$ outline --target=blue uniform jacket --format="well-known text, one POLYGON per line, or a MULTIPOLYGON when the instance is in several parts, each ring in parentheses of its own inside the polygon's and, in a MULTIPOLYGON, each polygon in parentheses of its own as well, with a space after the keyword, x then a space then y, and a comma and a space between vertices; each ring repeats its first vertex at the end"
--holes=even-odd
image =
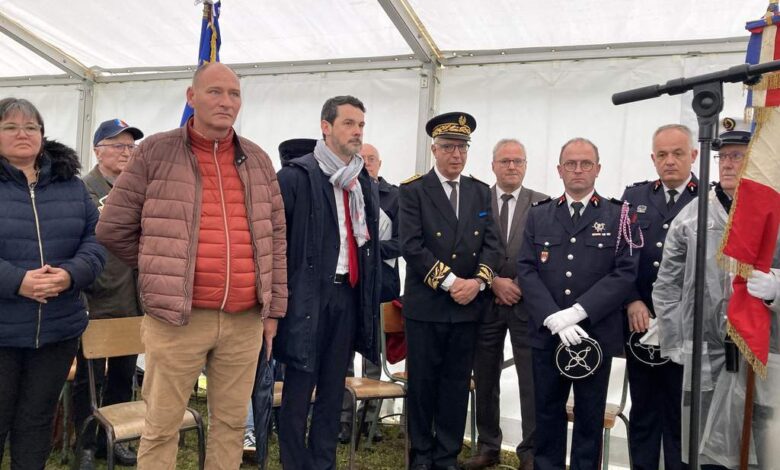
POLYGON ((638 300, 642 300, 653 314, 652 293, 652 288, 657 276, 662 257, 664 241, 669 227, 675 216, 693 199, 697 197, 698 187, 698 180, 694 175, 683 192, 679 196, 671 211, 667 209, 664 188, 660 180, 636 183, 626 188, 622 198, 631 204, 632 218, 641 229, 644 239, 644 246, 640 252, 637 280, 628 293, 626 304, 638 300))
MULTIPOLYGON (((621 240, 616 252, 622 203, 604 199, 594 192, 576 227, 573 223, 564 197, 540 203, 531 208, 526 226, 525 237, 518 261, 518 281, 523 289, 523 299, 531 320, 530 334, 532 347, 543 349, 554 349, 560 341, 543 324, 545 317, 579 302, 589 317, 578 324, 601 344, 603 353, 608 356, 620 354, 623 349, 622 314, 626 293, 635 283, 640 250, 630 250, 625 241, 621 240)), ((632 228, 634 242, 638 244, 638 233, 632 228)))

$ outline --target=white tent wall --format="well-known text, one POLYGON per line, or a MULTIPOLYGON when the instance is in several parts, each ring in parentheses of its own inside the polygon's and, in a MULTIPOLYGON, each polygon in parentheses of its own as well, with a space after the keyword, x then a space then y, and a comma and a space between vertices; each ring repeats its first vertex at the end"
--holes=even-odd
POLYGON ((45 133, 48 138, 57 140, 75 149, 77 144, 79 107, 82 97, 82 93, 79 86, 68 85, 64 86, 9 87, 0 88, 0 98, 11 97, 27 99, 37 107, 43 118, 45 127, 45 133))
MULTIPOLYGON (((392 70, 335 73, 298 74, 275 76, 249 76, 241 78, 242 94, 242 106, 236 127, 239 133, 259 144, 269 155, 278 169, 279 165, 277 146, 284 140, 300 137, 321 138, 319 113, 326 99, 341 94, 351 94, 361 99, 367 108, 364 140, 374 144, 380 151, 384 160, 382 170, 388 181, 400 181, 414 172, 415 156, 419 70, 392 70)), ((99 84, 95 85, 95 104, 93 128, 104 120, 119 117, 140 128, 148 135, 178 126, 185 101, 185 91, 190 81, 178 80, 99 84)), ((93 155, 90 164, 95 164, 93 155)))

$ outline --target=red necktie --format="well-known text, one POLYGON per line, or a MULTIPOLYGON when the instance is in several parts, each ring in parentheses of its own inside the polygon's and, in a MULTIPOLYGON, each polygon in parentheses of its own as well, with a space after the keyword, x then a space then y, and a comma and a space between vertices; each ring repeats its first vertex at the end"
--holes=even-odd
POLYGON ((356 240, 354 236, 351 218, 348 193, 346 190, 342 190, 345 215, 345 222, 347 234, 348 252, 349 282, 351 287, 355 287, 358 282, 358 260, 356 240))

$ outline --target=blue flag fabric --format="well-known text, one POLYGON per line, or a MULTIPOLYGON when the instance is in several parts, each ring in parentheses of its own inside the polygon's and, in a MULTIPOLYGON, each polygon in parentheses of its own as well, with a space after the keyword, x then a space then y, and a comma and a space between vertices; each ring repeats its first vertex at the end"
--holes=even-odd
MULTIPOLYGON (((221 35, 219 25, 219 18, 221 6, 221 2, 217 1, 212 4, 208 2, 204 2, 198 58, 198 66, 212 62, 219 62, 219 51, 221 44, 221 35)), ((186 102, 182 116, 180 126, 184 126, 193 113, 193 109, 186 102)))

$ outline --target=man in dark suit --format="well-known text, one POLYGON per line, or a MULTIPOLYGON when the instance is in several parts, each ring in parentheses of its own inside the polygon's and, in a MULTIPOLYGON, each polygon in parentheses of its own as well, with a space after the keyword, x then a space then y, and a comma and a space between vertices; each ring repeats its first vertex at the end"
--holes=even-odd
POLYGON ((476 415, 478 431, 478 454, 464 463, 464 469, 480 469, 499 464, 503 437, 499 422, 500 417, 499 394, 505 336, 509 332, 519 384, 523 437, 517 449, 521 469, 533 469, 533 446, 534 416, 531 350, 528 337, 528 314, 522 301, 522 291, 516 281, 517 258, 523 238, 525 223, 531 204, 546 199, 547 195, 537 192, 522 185, 527 167, 527 159, 524 145, 516 139, 502 139, 494 146, 493 153, 492 170, 496 176, 496 183, 490 190, 494 221, 499 234, 501 251, 491 289, 494 298, 487 307, 480 321, 474 365, 474 378, 476 386, 476 415))
POLYGON ((351 96, 337 96, 326 101, 321 112, 322 140, 317 141, 313 153, 289 161, 277 174, 284 203, 287 226, 288 285, 292 292, 286 317, 281 321, 273 350, 274 357, 286 365, 279 425, 280 453, 283 467, 289 469, 334 469, 340 413, 346 373, 351 351, 356 350, 371 360, 376 361, 380 279, 379 274, 378 195, 358 153, 362 142, 365 109, 361 101, 351 96), (306 426, 312 392, 317 387, 307 442, 306 426))
MULTIPOLYGON (((690 128, 679 124, 670 124, 658 128, 653 135, 651 158, 660 179, 633 184, 625 190, 622 198, 630 203, 644 238, 644 247, 641 251, 637 279, 627 298, 627 337, 634 332, 646 332, 655 321, 652 299, 652 286, 656 279, 662 256, 664 241, 671 222, 684 206, 697 196, 698 180, 690 171, 697 156, 690 128)), ((649 365, 637 359, 629 350, 626 355, 632 405, 629 420, 629 439, 633 468, 640 470, 658 469, 662 440, 664 452, 664 467, 668 470, 682 469, 681 442, 681 403, 683 367, 671 361, 658 365, 649 365)))
POLYGON ((559 470, 565 468, 567 431, 566 403, 573 385, 575 403, 570 468, 574 470, 597 470, 600 461, 604 412, 612 357, 623 352, 622 311, 626 292, 635 283, 638 260, 638 237, 629 223, 627 207, 619 201, 604 199, 595 192, 595 181, 600 171, 598 149, 590 140, 576 137, 563 145, 559 159, 558 171, 566 192, 557 199, 539 203, 530 210, 518 265, 518 278, 530 318, 536 421, 534 468, 538 470, 559 470), (574 380, 562 375, 555 365, 555 348, 561 343, 568 346, 580 344, 586 336, 599 342, 603 354, 601 366, 586 378, 574 380))
POLYGON ((400 229, 401 251, 407 264, 403 311, 406 323, 408 384, 407 395, 408 423, 411 451, 410 458, 412 469, 456 469, 464 434, 469 388, 479 317, 489 299, 485 290, 490 287, 499 249, 497 231, 492 219, 489 187, 476 179, 461 175, 467 158, 470 136, 476 126, 474 118, 468 114, 455 112, 434 117, 426 124, 426 131, 434 140, 431 148, 435 159, 434 168, 424 176, 413 177, 402 184, 400 190, 400 229))

